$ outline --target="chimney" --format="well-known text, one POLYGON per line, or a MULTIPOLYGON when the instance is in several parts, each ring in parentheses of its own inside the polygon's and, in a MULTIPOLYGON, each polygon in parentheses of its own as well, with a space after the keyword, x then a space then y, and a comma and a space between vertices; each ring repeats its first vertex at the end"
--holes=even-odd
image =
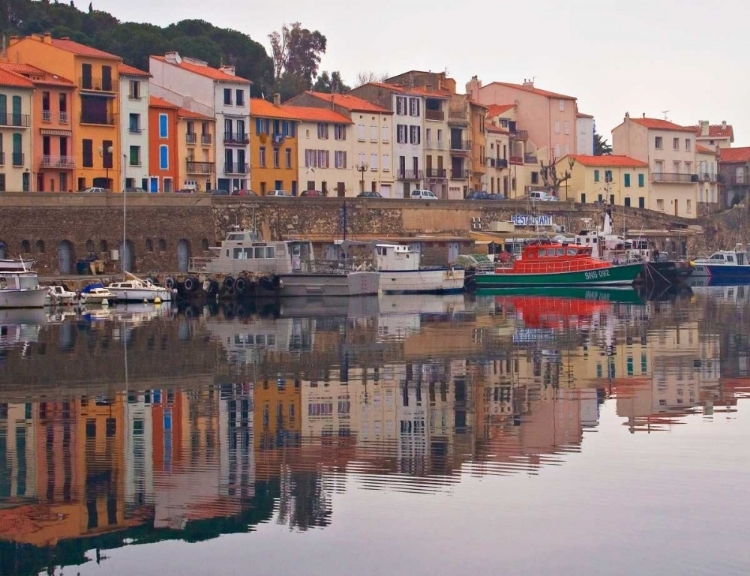
POLYGON ((477 100, 479 96, 479 90, 482 86, 482 83, 475 74, 471 79, 466 85, 466 92, 469 97, 473 99, 477 100))
POLYGON ((645 111, 642 115, 642 119, 643 117, 645 120, 646 116, 645 111))
POLYGON ((274 106, 278 107, 281 105, 280 94, 278 93, 274 93, 273 96, 273 102, 274 106))
POLYGON ((630 117, 629 112, 626 112, 625 115, 625 120, 628 120, 630 117))
POLYGON ((523 86, 526 87, 534 88, 534 82, 533 78, 531 79, 524 79, 523 86))
POLYGON ((170 51, 165 53, 165 61, 171 64, 177 64, 179 60, 179 56, 178 52, 174 51, 170 51))
POLYGON ((43 36, 43 42, 46 44, 51 44, 52 42, 52 36, 50 32, 46 32, 43 36))
POLYGON ((723 121, 722 122, 722 129, 725 130, 726 130, 727 126, 727 122, 725 120, 723 121))
POLYGON ((709 122, 707 121, 701 121, 699 122, 700 128, 700 135, 703 137, 708 137, 709 135, 709 122))
POLYGON ((235 76, 235 66, 231 65, 220 65, 220 70, 225 73, 232 76, 235 76))

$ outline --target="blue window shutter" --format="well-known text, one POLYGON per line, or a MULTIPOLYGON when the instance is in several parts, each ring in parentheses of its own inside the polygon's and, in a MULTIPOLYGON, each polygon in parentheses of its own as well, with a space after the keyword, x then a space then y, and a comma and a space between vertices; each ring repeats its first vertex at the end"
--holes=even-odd
POLYGON ((256 121, 256 134, 261 134, 262 132, 262 122, 260 118, 257 118, 256 121))
POLYGON ((162 145, 160 148, 160 169, 165 170, 169 169, 168 152, 168 146, 162 145))
POLYGON ((168 119, 167 115, 163 114, 159 118, 159 134, 160 138, 168 138, 168 119))

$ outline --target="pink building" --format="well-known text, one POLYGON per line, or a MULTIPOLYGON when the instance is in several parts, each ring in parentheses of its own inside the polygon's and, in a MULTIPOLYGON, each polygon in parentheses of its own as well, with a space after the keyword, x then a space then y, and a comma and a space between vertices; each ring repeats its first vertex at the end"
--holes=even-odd
POLYGON ((479 78, 475 77, 467 85, 467 92, 472 98, 485 105, 515 105, 516 121, 510 126, 511 139, 529 139, 534 143, 541 157, 553 156, 557 158, 576 152, 577 113, 577 98, 536 88, 533 81, 527 80, 522 84, 493 82, 483 87, 479 78))

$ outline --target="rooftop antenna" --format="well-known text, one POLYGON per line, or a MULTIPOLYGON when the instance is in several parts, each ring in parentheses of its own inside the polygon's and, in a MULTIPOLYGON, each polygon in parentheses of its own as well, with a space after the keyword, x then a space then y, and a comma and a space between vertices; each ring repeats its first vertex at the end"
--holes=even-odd
POLYGON ((668 120, 668 119, 667 115, 670 110, 666 110, 662 112, 664 115, 664 120, 668 120))

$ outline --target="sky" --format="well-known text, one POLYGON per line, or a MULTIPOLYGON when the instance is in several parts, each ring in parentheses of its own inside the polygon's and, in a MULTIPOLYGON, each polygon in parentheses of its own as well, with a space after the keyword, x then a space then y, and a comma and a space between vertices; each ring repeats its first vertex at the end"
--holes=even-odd
POLYGON ((354 0, 349 4, 327 0, 286 0, 282 2, 238 2, 234 0, 163 0, 155 5, 149 0, 94 0, 94 9, 107 11, 122 21, 148 22, 163 26, 184 19, 203 19, 221 27, 237 29, 269 48, 268 34, 286 23, 300 21, 304 27, 324 33, 329 45, 320 70, 340 70, 345 81, 352 84, 361 70, 395 75, 411 69, 445 71, 456 80, 460 90, 474 74, 485 84, 496 81, 521 83, 525 78, 534 78, 537 87, 577 97, 579 110, 595 116, 597 130, 611 140, 611 130, 622 121, 625 113, 668 119, 679 124, 691 125, 705 119, 716 125, 724 120, 734 126, 735 146, 750 145, 750 107, 747 100, 750 77, 742 72, 744 58, 748 52, 750 4, 747 0, 724 0, 715 4, 665 0, 617 2, 606 0, 543 0, 494 4, 476 0, 463 0, 459 2, 384 0, 376 3, 354 0))

